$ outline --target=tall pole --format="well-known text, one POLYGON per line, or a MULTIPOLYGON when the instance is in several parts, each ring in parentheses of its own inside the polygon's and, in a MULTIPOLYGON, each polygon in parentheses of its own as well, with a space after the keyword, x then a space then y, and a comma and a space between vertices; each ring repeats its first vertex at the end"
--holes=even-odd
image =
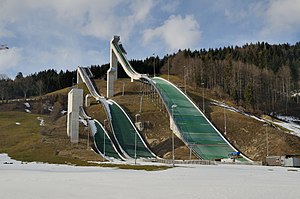
POLYGON ((202 87, 202 109, 204 110, 202 110, 205 115, 205 109, 204 96, 204 82, 201 83, 202 87))
MULTIPOLYGON (((105 131, 103 131, 103 153, 105 157, 105 150, 106 152, 105 145, 105 131)), ((106 125, 107 119, 105 119, 104 122, 104 128, 106 131, 106 125)))
POLYGON ((189 153, 190 151, 189 155, 189 159, 191 162, 192 151, 191 147, 192 147, 191 143, 189 149, 190 147, 190 149, 189 153))
POLYGON ((286 99, 285 110, 285 114, 287 114, 287 110, 288 102, 288 93, 286 91, 286 99))
MULTIPOLYGON (((89 139, 90 129, 88 126, 87 135, 87 139, 88 137, 87 142, 87 148, 89 151, 89 139)), ((89 122, 88 125, 89 126, 89 122)))
POLYGON ((186 66, 184 66, 184 85, 185 91, 184 89, 185 93, 186 95, 186 71, 185 73, 186 69, 186 66))
POLYGON ((168 59, 168 81, 169 79, 170 71, 169 58, 168 59))
POLYGON ((226 135, 227 131, 226 132, 227 128, 226 130, 227 126, 226 123, 227 125, 226 116, 225 103, 224 104, 224 135, 226 135))
POLYGON ((267 154, 267 158, 269 155, 269 147, 268 144, 269 146, 268 140, 268 136, 267 125, 266 128, 266 140, 267 154))
POLYGON ((140 100, 140 107, 139 111, 141 114, 142 110, 142 103, 143 99, 143 95, 142 93, 140 100))
POLYGON ((124 92, 125 82, 123 80, 122 85, 123 83, 122 88, 122 96, 124 96, 124 92))
POLYGON ((137 140, 136 136, 137 132, 133 132, 135 133, 135 150, 134 148, 135 154, 135 164, 136 166, 137 155, 136 150, 137 140))
POLYGON ((155 78, 155 66, 156 64, 155 53, 153 53, 154 61, 154 65, 153 69, 154 71, 154 75, 153 75, 155 78))
MULTIPOLYGON (((172 164, 173 168, 175 166, 174 162, 175 158, 175 148, 174 144, 175 146, 174 139, 174 132, 172 132, 172 164)), ((173 119, 172 124, 173 125, 172 128, 173 131, 173 127, 175 124, 173 123, 175 123, 174 119, 175 121, 174 116, 174 110, 177 106, 178 105, 174 104, 171 106, 172 114, 172 121, 173 119)))

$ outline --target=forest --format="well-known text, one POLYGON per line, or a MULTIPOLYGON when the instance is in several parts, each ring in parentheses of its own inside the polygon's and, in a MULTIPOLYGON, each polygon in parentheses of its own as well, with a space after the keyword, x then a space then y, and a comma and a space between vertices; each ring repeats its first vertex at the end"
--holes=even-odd
MULTIPOLYGON (((287 113, 290 108, 299 103, 300 81, 300 42, 293 45, 285 44, 272 45, 265 42, 259 42, 255 44, 246 44, 243 46, 231 46, 215 49, 203 49, 191 51, 191 49, 181 50, 171 55, 167 55, 162 58, 151 56, 143 60, 132 60, 130 61, 134 69, 140 73, 152 75, 155 74, 168 74, 177 75, 183 79, 186 79, 188 85, 200 89, 204 88, 213 92, 221 98, 233 101, 236 105, 253 112, 257 111, 261 111, 269 113, 274 112, 287 113)), ((0 74, 0 99, 4 102, 10 99, 19 98, 27 98, 31 96, 39 96, 63 88, 72 86, 76 81, 76 71, 58 71, 50 69, 32 74, 25 77, 20 71, 13 80, 9 78, 4 74, 0 74)), ((92 72, 97 79, 105 79, 109 64, 103 65, 94 65, 90 66, 92 72)), ((119 67, 118 77, 126 77, 125 72, 119 67)))

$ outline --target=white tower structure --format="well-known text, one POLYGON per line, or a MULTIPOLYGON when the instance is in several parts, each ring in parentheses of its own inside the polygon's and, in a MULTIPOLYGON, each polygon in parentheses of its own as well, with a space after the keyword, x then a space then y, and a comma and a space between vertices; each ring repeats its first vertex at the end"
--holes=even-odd
MULTIPOLYGON (((114 51, 112 46, 110 46, 110 67, 108 71, 107 72, 107 98, 112 97, 114 94, 114 82, 115 80, 116 82, 118 73, 117 74, 118 66, 118 59, 114 51)), ((111 41, 110 44, 111 45, 113 45, 113 43, 119 43, 117 42, 121 39, 120 38, 119 36, 114 36, 111 41)))
POLYGON ((67 124, 67 134, 70 138, 70 141, 73 143, 78 143, 79 139, 79 107, 83 105, 83 89, 73 88, 72 89, 68 94, 68 105, 67 124))

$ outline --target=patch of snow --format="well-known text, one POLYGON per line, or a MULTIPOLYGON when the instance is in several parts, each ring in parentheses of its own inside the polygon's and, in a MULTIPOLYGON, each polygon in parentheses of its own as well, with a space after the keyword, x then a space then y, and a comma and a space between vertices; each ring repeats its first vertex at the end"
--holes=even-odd
MULTIPOLYGON (((66 199, 83 198, 93 198, 100 195, 107 199, 113 199, 117 198, 128 199, 136 198, 151 199, 155 198, 159 199, 168 198, 176 199, 189 198, 197 199, 226 198, 237 199, 264 198, 268 199, 279 198, 298 198, 300 194, 299 183, 300 171, 296 169, 290 172, 288 168, 278 167, 253 166, 237 165, 189 165, 176 167, 168 170, 149 172, 150 171, 127 170, 112 168, 90 167, 79 167, 63 165, 44 164, 34 163, 23 164, 16 162, 12 164, 0 164, 0 184, 1 188, 0 197, 2 199, 20 198, 27 199, 42 199, 62 198, 66 199)), ((14 161, 8 158, 4 155, 4 161, 14 161)), ((1 154, 0 161, 3 157, 1 154)))
POLYGON ((31 113, 32 112, 28 109, 25 109, 26 114, 27 113, 31 113))
POLYGON ((37 117, 37 120, 41 121, 40 122, 40 126, 45 126, 45 120, 41 117, 37 117))
POLYGON ((48 111, 52 112, 53 110, 53 106, 49 106, 51 107, 48 107, 48 111))
POLYGON ((92 135, 94 136, 97 132, 97 128, 95 124, 95 121, 93 120, 88 120, 89 126, 91 130, 92 135))
POLYGON ((300 126, 292 122, 272 122, 275 123, 277 125, 282 126, 284 128, 289 130, 291 134, 295 135, 300 137, 300 126))
POLYGON ((63 115, 65 115, 67 112, 68 111, 62 110, 61 113, 63 115))
POLYGON ((24 103, 24 104, 26 108, 30 108, 31 107, 29 103, 27 102, 24 103))
POLYGON ((289 122, 300 122, 300 119, 296 117, 292 116, 277 115, 276 114, 276 118, 277 118, 284 121, 289 122))
POLYGON ((83 126, 87 126, 87 121, 83 119, 78 120, 85 125, 83 126))
POLYGON ((19 122, 14 123, 17 125, 21 125, 21 123, 19 122))

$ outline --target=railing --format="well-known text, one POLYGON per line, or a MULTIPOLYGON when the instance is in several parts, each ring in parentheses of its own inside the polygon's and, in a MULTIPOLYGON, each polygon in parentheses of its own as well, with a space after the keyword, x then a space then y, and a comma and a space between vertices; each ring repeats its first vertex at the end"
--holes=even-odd
POLYGON ((145 160, 143 161, 150 162, 148 161, 154 162, 166 164, 191 164, 208 165, 217 165, 217 162, 216 161, 206 160, 174 160, 174 161, 170 159, 157 159, 153 160, 145 160))

